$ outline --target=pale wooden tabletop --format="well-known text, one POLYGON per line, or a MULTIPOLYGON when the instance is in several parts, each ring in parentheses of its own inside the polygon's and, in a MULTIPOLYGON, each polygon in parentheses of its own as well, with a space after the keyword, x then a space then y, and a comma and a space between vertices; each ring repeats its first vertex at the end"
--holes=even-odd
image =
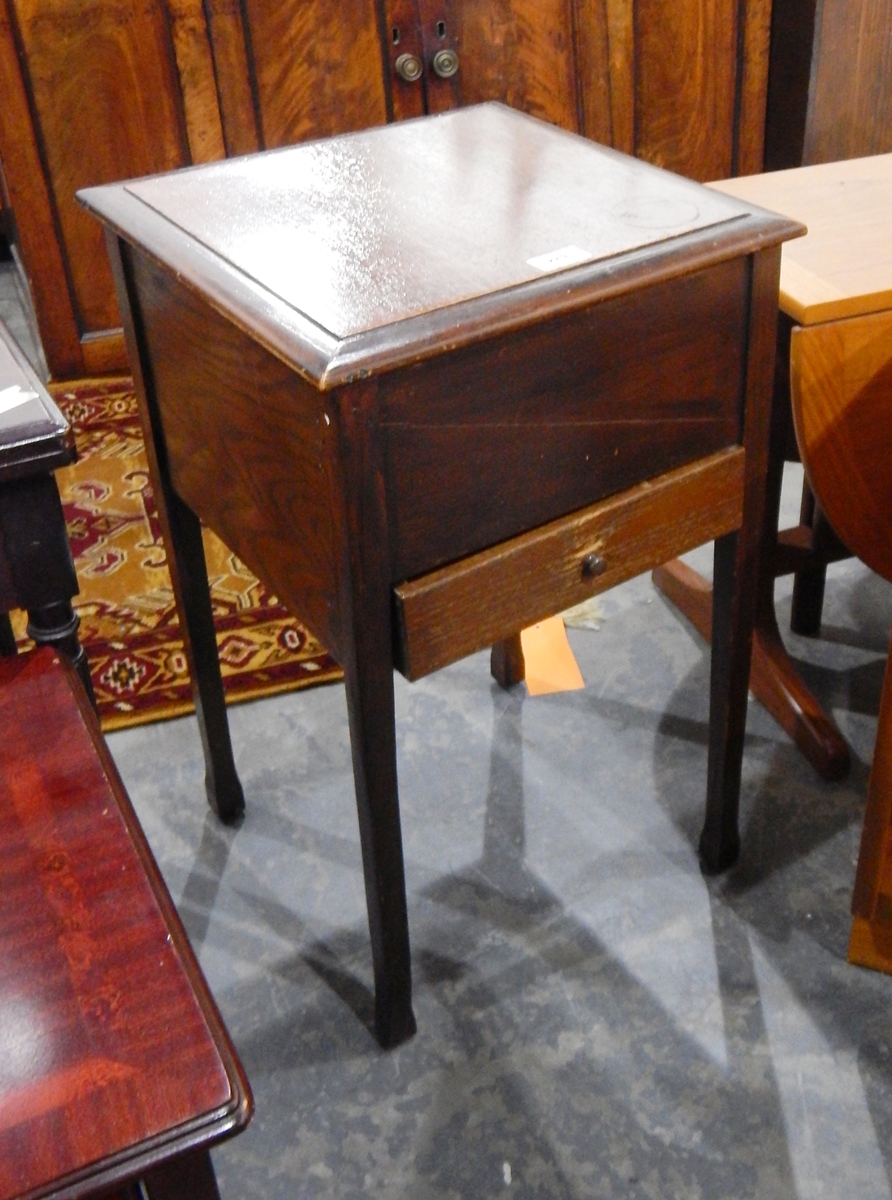
POLYGON ((808 226, 808 235, 783 245, 780 285, 780 307, 798 322, 806 325, 892 309, 892 154, 792 169, 718 182, 709 185, 731 196, 799 220, 808 226))

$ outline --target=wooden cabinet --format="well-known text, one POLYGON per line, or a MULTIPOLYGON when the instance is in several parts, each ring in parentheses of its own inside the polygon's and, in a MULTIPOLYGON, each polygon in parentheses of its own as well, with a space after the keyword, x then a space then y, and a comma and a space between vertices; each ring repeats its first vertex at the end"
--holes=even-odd
POLYGON ((391 116, 377 0, 243 0, 207 0, 208 30, 213 55, 226 148, 229 155, 270 148, 385 123, 391 116))
POLYGON ((892 151, 892 0, 773 0, 765 157, 765 169, 774 170, 883 154, 892 151))
POLYGON ((75 202, 74 191, 91 183, 170 169, 192 162, 187 113, 175 48, 178 23, 162 0, 77 0, 4 0, 0 5, 0 77, 3 81, 3 101, 0 105, 0 155, 13 216, 15 244, 30 283, 33 303, 50 370, 57 378, 93 374, 126 365, 110 271, 101 233, 75 202))
POLYGON ((771 0, 0 0, 0 152, 12 214, 16 248, 28 280, 51 374, 60 379, 127 367, 110 276, 98 228, 78 208, 73 195, 78 188, 494 99, 699 180, 760 170, 771 0), (401 67, 414 58, 420 71, 415 79, 400 77, 401 67))

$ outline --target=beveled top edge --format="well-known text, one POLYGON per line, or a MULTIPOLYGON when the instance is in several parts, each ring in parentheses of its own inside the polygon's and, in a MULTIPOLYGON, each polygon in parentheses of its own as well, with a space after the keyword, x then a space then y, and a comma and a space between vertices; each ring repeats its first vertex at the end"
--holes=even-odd
MULTIPOLYGON (((450 349, 640 286, 779 243, 805 232, 799 223, 736 199, 727 219, 608 257, 600 258, 380 326, 340 338, 193 237, 186 237, 178 226, 122 183, 79 191, 78 199, 128 243, 141 249, 168 271, 176 259, 175 276, 321 389, 328 389, 357 378, 402 366, 450 349)), ((533 118, 496 105, 514 118, 534 122, 533 118)), ((628 157, 604 146, 598 150, 623 161, 628 157)), ((265 156, 287 154, 293 147, 264 152, 265 156)), ((577 136, 554 128, 554 135, 573 140, 577 136)), ((694 190, 702 186, 686 180, 684 184, 694 190)), ((226 163, 186 170, 208 170, 226 163)), ((639 163, 640 169, 658 170, 639 163)))
POLYGON ((792 222, 754 229, 744 212, 724 224, 720 253, 716 247, 713 227, 685 237, 684 259, 670 240, 593 264, 588 264, 513 288, 517 302, 509 307, 504 304, 505 291, 468 301, 424 318, 413 318, 389 326, 387 336, 363 334, 341 340, 318 385, 324 390, 429 358, 450 349, 462 347, 633 291, 776 245, 786 237, 800 236, 804 228, 792 222))

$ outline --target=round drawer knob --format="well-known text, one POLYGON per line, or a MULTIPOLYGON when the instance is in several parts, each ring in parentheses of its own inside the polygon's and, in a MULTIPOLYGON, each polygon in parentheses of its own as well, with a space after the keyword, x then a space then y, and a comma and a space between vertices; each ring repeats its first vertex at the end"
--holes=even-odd
POLYGON ((403 53, 396 60, 394 64, 394 68, 397 75, 407 83, 412 83, 416 81, 421 77, 423 70, 423 65, 420 59, 416 55, 409 53, 403 53))
POLYGON ((600 554, 594 553, 590 553, 583 559, 582 566, 582 574, 583 578, 593 578, 601 575, 606 569, 606 561, 600 554))
POLYGON ((432 62, 432 66, 435 73, 441 78, 446 79, 452 77, 458 72, 459 66, 459 61, 457 53, 451 49, 442 49, 436 53, 432 62))

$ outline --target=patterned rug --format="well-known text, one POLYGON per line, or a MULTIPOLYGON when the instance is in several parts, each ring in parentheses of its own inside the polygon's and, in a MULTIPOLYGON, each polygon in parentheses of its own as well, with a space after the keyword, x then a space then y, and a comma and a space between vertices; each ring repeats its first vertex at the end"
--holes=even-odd
MULTIPOLYGON (((147 466, 134 393, 129 379, 53 386, 53 396, 75 428, 80 461, 56 473, 82 594, 73 601, 81 620, 80 636, 87 652, 102 725, 105 730, 176 716, 193 710, 187 670, 147 466)), ((342 678, 341 670, 325 649, 279 603, 214 534, 203 531, 226 700, 239 701, 342 678)), ((24 644, 24 614, 14 614, 14 625, 24 644)))

